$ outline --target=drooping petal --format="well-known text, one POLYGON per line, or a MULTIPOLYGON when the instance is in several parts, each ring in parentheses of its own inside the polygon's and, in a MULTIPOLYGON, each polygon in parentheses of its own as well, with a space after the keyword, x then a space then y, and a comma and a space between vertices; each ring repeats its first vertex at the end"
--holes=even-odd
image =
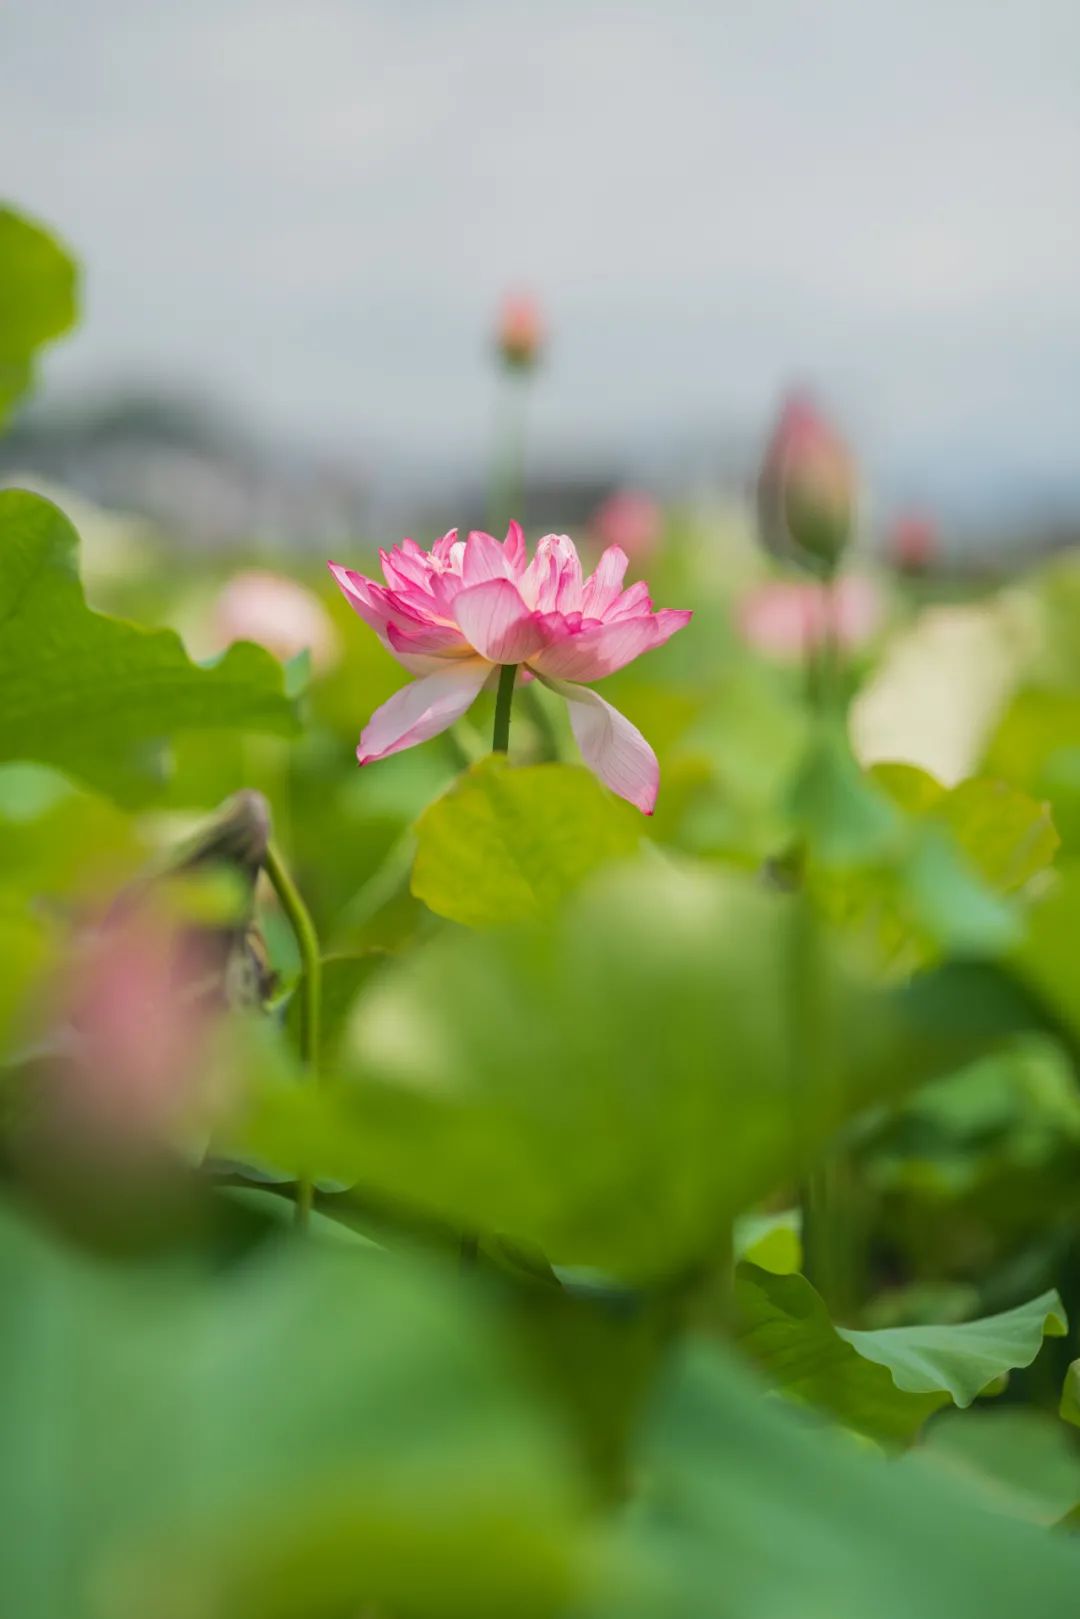
POLYGON ((659 768, 655 753, 636 727, 617 710, 589 688, 541 675, 543 682, 567 700, 571 726, 585 762, 610 789, 633 804, 646 815, 653 814, 659 786, 659 768))
POLYGON ((470 645, 483 657, 494 663, 516 663, 532 656, 544 643, 544 634, 536 615, 527 608, 516 586, 505 578, 496 578, 461 590, 454 601, 454 610, 459 628, 470 645))
POLYGON ((509 568, 502 544, 491 535, 483 531, 471 531, 466 542, 462 561, 461 576, 466 587, 477 585, 489 580, 508 577, 509 568))
POLYGON ((603 552, 592 575, 584 582, 581 605, 583 614, 587 617, 603 618, 609 606, 619 597, 629 560, 625 551, 619 545, 610 545, 603 552))
POLYGON ((643 653, 662 645, 693 616, 689 611, 666 610, 661 613, 605 623, 552 642, 533 656, 531 660, 538 672, 560 679, 590 682, 615 672, 643 653))
POLYGON ((377 709, 362 732, 357 753, 361 765, 376 761, 425 741, 445 730, 468 709, 492 672, 490 665, 479 658, 449 662, 444 670, 426 675, 401 689, 377 709))

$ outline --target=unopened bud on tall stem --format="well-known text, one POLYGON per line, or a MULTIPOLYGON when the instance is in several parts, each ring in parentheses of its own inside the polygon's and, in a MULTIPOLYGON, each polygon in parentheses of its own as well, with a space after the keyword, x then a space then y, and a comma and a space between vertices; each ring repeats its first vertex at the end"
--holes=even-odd
POLYGON ((804 395, 794 395, 786 402, 767 448, 758 485, 759 518, 763 545, 776 557, 798 563, 821 577, 832 577, 852 536, 855 502, 855 474, 853 460, 839 435, 804 395))

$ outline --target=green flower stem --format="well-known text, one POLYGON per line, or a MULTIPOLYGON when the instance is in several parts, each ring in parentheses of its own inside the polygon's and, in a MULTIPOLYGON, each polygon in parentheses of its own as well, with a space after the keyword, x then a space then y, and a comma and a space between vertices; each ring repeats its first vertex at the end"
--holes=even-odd
POLYGON ((531 367, 504 367, 504 376, 498 399, 489 503, 489 521, 493 533, 500 534, 512 518, 524 522, 524 471, 526 428, 526 401, 531 367))
MULTIPOLYGON (((818 1163, 806 1169, 801 1193, 804 1271, 825 1300, 835 1321, 851 1325, 859 1301, 857 1202, 853 1162, 843 1145, 826 1147, 818 1163)), ((802 894, 796 929, 793 1037, 800 1071, 795 1081, 809 1096, 836 1085, 837 1054, 822 1000, 819 924, 809 896, 802 894)), ((822 644, 806 651, 807 694, 820 726, 843 723, 843 689, 838 642, 833 621, 835 580, 831 572, 822 583, 830 598, 822 644)), ((800 1104, 796 1103, 796 1121, 798 1126, 800 1104)))
MULTIPOLYGON (((265 869, 292 929, 301 958, 301 979, 299 987, 301 1006, 299 1045, 301 1059, 307 1073, 313 1078, 318 1074, 321 1003, 321 966, 318 937, 310 914, 275 845, 270 842, 265 857, 265 869)), ((296 1212, 296 1222, 299 1228, 306 1229, 313 1203, 313 1182, 309 1173, 298 1177, 296 1212)))
POLYGON ((493 751, 504 753, 508 752, 511 711, 516 677, 518 668, 516 664, 501 665, 496 701, 492 747, 493 751))

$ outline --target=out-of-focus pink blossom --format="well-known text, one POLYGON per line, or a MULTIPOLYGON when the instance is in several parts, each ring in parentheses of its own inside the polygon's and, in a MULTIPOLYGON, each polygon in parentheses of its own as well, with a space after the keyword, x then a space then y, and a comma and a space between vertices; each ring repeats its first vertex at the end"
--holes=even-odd
POLYGON ((846 576, 829 585, 778 580, 758 587, 742 599, 737 612, 738 629, 746 643, 767 656, 782 661, 796 661, 823 647, 829 639, 840 651, 853 652, 870 642, 881 626, 885 612, 880 593, 873 581, 861 576, 846 576))
POLYGON ((615 491, 600 504, 592 519, 592 529, 603 545, 617 545, 632 558, 641 561, 653 552, 663 532, 663 512, 659 503, 647 493, 626 489, 615 491))
POLYGON ((888 553, 891 561, 902 571, 914 573, 923 571, 934 561, 938 550, 938 532, 934 519, 918 510, 901 513, 894 521, 888 540, 888 553))
POLYGON ((332 666, 337 654, 337 639, 332 622, 316 596, 295 581, 267 570, 249 570, 234 575, 218 596, 213 611, 214 638, 223 646, 245 639, 263 646, 283 662, 306 650, 310 652, 313 667, 320 671, 332 666))
POLYGON ((840 436, 807 396, 794 393, 785 403, 766 450, 758 487, 762 537, 767 548, 777 556, 802 560, 831 573, 849 540, 853 522, 856 481, 854 463, 840 436))
POLYGON ((522 528, 513 521, 503 542, 484 532, 472 532, 462 541, 452 529, 425 552, 411 538, 381 555, 385 586, 332 562, 331 572, 352 607, 404 667, 419 677, 377 710, 361 734, 358 756, 363 765, 419 743, 447 729, 497 676, 499 665, 523 665, 568 702, 572 727, 585 761, 610 788, 649 815, 655 805, 659 776, 656 754, 627 718, 584 685, 617 671, 643 653, 663 644, 693 616, 688 611, 653 610, 646 583, 622 589, 629 558, 619 546, 609 546, 587 579, 573 541, 566 535, 544 535, 530 561, 522 528))
POLYGON ((497 348, 504 361, 512 367, 523 369, 533 366, 539 359, 546 335, 539 304, 532 296, 526 293, 508 294, 502 305, 496 332, 497 348))
POLYGON ((62 988, 59 1013, 69 1035, 63 1060, 57 1065, 52 1088, 52 1128, 81 1147, 114 1152, 161 1142, 194 1094, 217 1008, 206 992, 206 977, 212 965, 208 952, 204 961, 197 932, 182 929, 160 909, 145 903, 120 916, 111 915, 95 927, 85 929, 76 944, 62 988))

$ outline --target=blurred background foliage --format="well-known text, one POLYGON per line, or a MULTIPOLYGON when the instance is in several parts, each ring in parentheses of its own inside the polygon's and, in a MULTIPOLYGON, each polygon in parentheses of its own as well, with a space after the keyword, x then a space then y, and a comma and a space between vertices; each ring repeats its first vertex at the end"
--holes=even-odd
MULTIPOLYGON (((290 561, 286 610, 237 622, 226 588, 267 568, 254 541, 180 559, 172 535, 68 497, 6 488, 0 495, 0 1031, 3 1052, 0 1385, 4 1611, 34 1619, 551 1614, 1009 1618, 1067 1612, 1080 1572, 1069 1524, 1080 1508, 1072 1328, 1080 1313, 1080 967, 1080 661, 1074 649, 1080 565, 1070 553, 975 589, 941 571, 858 557, 850 571, 874 589, 874 623, 834 646, 828 700, 751 605, 803 586, 756 549, 746 508, 672 501, 634 562, 657 602, 694 608, 693 628, 603 687, 657 748, 663 789, 648 823, 582 770, 559 702, 532 686, 517 699, 509 761, 489 758, 490 696, 441 738, 359 772, 356 732, 404 674, 333 593, 321 559, 290 561), (306 1065, 301 957, 266 845, 268 834, 310 908, 324 958, 318 1072, 306 1065), (843 1270, 823 1263, 809 1182, 826 1167, 846 1220, 843 1270), (161 931, 185 947, 161 994, 155 955, 161 931)), ((10 209, 0 214, 0 409, 29 388, 39 348, 72 324, 75 268, 51 234, 10 209)), ((376 546, 357 533, 341 560, 373 568, 376 546)))

